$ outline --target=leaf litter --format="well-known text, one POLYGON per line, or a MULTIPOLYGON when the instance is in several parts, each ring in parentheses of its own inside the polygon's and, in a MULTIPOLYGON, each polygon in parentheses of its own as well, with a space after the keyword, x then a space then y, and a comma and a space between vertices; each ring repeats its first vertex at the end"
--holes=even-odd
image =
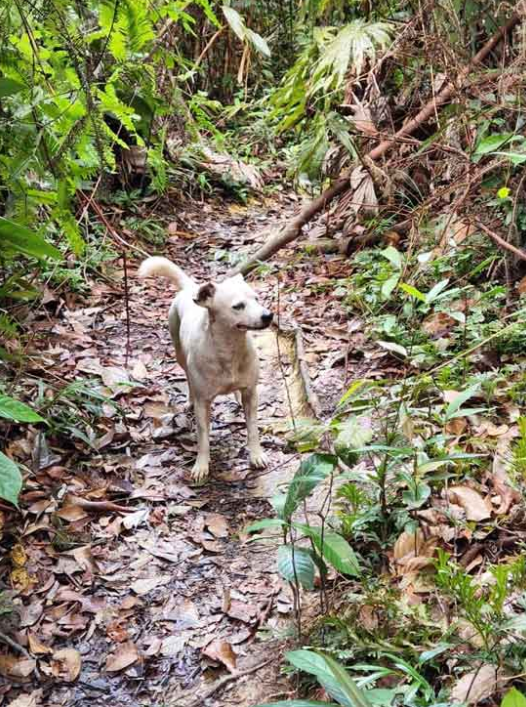
MULTIPOLYGON (((31 427, 9 437, 8 453, 31 468, 22 497, 22 531, 12 533, 21 520, 2 507, 4 542, 9 549, 8 574, 16 620, 11 632, 24 654, 6 648, 0 658, 0 673, 8 680, 0 695, 16 706, 62 703, 103 704, 149 704, 167 698, 172 705, 189 703, 224 673, 236 676, 274 653, 277 660, 257 672, 257 680, 236 680, 225 702, 219 693, 207 699, 206 705, 255 704, 286 681, 277 674, 281 642, 260 640, 258 630, 281 631, 293 617, 291 595, 276 573, 277 542, 247 542, 246 526, 271 514, 269 498, 297 469, 297 457, 290 453, 283 437, 291 410, 296 418, 309 413, 290 339, 281 339, 279 361, 273 331, 259 337, 263 371, 260 389, 260 422, 271 467, 262 473, 251 472, 246 455, 243 416, 235 402, 226 398, 215 405, 212 426, 213 479, 202 489, 191 488, 187 474, 196 450, 192 419, 183 411, 187 391, 183 373, 175 363, 166 325, 166 313, 173 294, 166 286, 141 283, 130 277, 131 341, 129 364, 125 366, 126 328, 123 300, 118 290, 93 283, 93 302, 77 300, 59 308, 59 318, 41 321, 39 342, 41 359, 65 385, 83 384, 80 394, 98 396, 99 416, 79 414, 75 422, 44 438, 31 427)), ((521 514, 518 493, 510 481, 510 449, 517 435, 517 411, 511 410, 498 426, 478 412, 465 417, 456 408, 460 393, 451 389, 444 398, 453 413, 444 428, 473 452, 493 450, 493 469, 475 483, 454 482, 414 513, 420 530, 402 532, 387 555, 391 582, 404 592, 408 605, 421 603, 435 590, 429 579, 440 546, 454 547, 459 563, 486 583, 485 554, 516 546, 526 519, 521 514)), ((366 342, 359 319, 350 323, 337 298, 316 288, 348 274, 349 262, 338 255, 318 262, 316 276, 307 257, 281 272, 279 323, 285 328, 301 321, 312 383, 324 417, 329 417, 351 379, 382 379, 403 372, 390 353, 366 342)), ((203 254, 241 247, 261 216, 257 206, 235 212, 207 203, 200 212, 184 214, 191 237, 170 239, 167 254, 203 280, 225 271, 221 260, 203 262, 203 254)), ((452 683, 452 700, 472 704, 494 695, 504 679, 491 665, 482 665, 452 683)), ((381 621, 382 610, 364 601, 358 612, 363 627, 374 632, 381 621)), ((466 645, 480 650, 479 636, 461 618, 455 630, 466 645)), ((430 335, 444 336, 452 322, 442 315, 424 323, 430 335)), ((276 279, 262 277, 256 285, 267 301, 276 303, 276 279)), ((285 214, 296 205, 284 198, 279 207, 285 214)), ((305 613, 316 616, 314 591, 305 613)), ((318 498, 308 500, 315 511, 318 498)))
MULTIPOLYGON (((43 365, 39 375, 52 368, 48 394, 56 398, 57 431, 43 436, 27 426, 9 440, 8 453, 37 470, 27 478, 21 501, 22 519, 7 515, 9 529, 22 524, 19 543, 11 547, 10 568, 16 614, 15 638, 28 657, 7 651, 0 659, 0 673, 10 680, 0 693, 19 705, 67 703, 91 705, 95 694, 100 704, 150 704, 175 690, 194 695, 201 684, 226 670, 231 674, 267 654, 269 643, 261 642, 256 633, 268 620, 276 626, 291 615, 291 602, 276 572, 275 551, 255 552, 242 531, 250 522, 269 514, 269 496, 296 471, 296 456, 287 452, 282 436, 289 413, 286 387, 276 374, 278 365, 274 333, 263 345, 260 414, 264 445, 271 460, 269 469, 259 474, 250 469, 245 448, 244 416, 233 399, 220 399, 214 409, 212 427, 212 477, 205 488, 193 489, 187 475, 196 451, 193 422, 183 410, 186 394, 185 376, 175 361, 165 319, 173 292, 163 284, 143 283, 130 276, 131 356, 126 367, 126 328, 124 304, 119 291, 93 282, 93 297, 57 307, 58 318, 42 321, 38 346, 43 365), (64 404, 76 413, 64 420, 58 390, 71 390, 64 404), (87 401, 98 414, 88 414, 82 404, 87 401)), ((202 254, 245 241, 251 219, 258 223, 261 206, 233 213, 206 205, 204 212, 187 214, 195 238, 170 240, 167 256, 186 265, 200 279, 225 272, 221 262, 203 262, 202 254)), ((284 344, 281 363, 289 386, 296 386, 293 350, 284 344)), ((306 351, 336 352, 341 340, 337 336, 328 347, 312 330, 306 351)), ((256 284, 264 299, 274 301, 276 282, 262 280, 256 284)), ((258 675, 263 696, 266 682, 275 686, 278 664, 258 675)), ((327 369, 327 377, 340 380, 327 409, 342 391, 341 370, 327 369)), ((316 372, 318 390, 327 388, 325 377, 316 372)), ((297 286, 297 294, 310 275, 306 267, 297 286)), ((287 213, 296 203, 285 199, 280 209, 287 213)), ((308 321, 313 328, 321 321, 312 314, 308 321)))

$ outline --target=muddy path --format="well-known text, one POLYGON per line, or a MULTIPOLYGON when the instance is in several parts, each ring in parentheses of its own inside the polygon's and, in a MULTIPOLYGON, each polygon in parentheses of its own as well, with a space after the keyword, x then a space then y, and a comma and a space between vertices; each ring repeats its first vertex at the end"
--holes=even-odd
MULTIPOLYGON (((269 331, 256 335, 262 365, 259 414, 262 442, 270 461, 266 471, 249 469, 244 414, 232 397, 219 398, 213 409, 211 435, 211 477, 204 488, 192 488, 188 474, 197 452, 193 421, 183 410, 186 394, 185 375, 175 362, 165 319, 174 291, 166 282, 138 281, 134 276, 139 259, 129 265, 129 327, 122 290, 122 271, 114 271, 106 281, 94 283, 88 298, 58 307, 56 314, 36 322, 39 350, 33 372, 82 386, 76 394, 91 401, 91 394, 106 396, 99 416, 88 431, 89 446, 73 432, 69 441, 52 435, 46 441, 33 430, 13 442, 13 452, 33 454, 32 472, 22 499, 23 529, 17 540, 27 556, 22 566, 28 581, 19 587, 14 600, 20 617, 17 636, 33 668, 0 690, 4 695, 35 694, 35 705, 137 705, 182 706, 252 705, 268 699, 284 699, 290 689, 278 669, 279 655, 291 630, 292 604, 288 588, 276 573, 276 544, 272 541, 248 542, 247 525, 272 514, 270 498, 296 471, 299 457, 288 449, 284 435, 292 417, 311 415, 292 338, 269 331)), ((320 415, 329 416, 345 385, 341 355, 349 336, 344 312, 322 292, 336 269, 348 266, 336 257, 315 272, 308 258, 289 265, 278 279, 274 277, 252 279, 262 299, 278 311, 282 327, 301 318, 306 333, 302 357, 311 372, 320 415)), ((163 252, 200 280, 219 278, 228 266, 228 253, 248 246, 297 207, 296 200, 282 199, 277 210, 262 202, 248 207, 217 205, 179 209, 175 227, 164 224, 174 233, 163 252)))

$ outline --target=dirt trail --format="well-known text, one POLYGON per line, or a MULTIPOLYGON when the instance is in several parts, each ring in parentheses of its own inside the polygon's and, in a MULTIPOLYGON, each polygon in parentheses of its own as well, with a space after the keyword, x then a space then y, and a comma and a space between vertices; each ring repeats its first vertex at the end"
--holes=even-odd
MULTIPOLYGON (((41 324, 43 359, 70 380, 84 380, 92 390, 101 387, 126 413, 122 419, 106 404, 102 426, 93 431, 95 452, 48 449, 28 487, 33 506, 24 501, 26 522, 21 540, 29 557, 26 570, 40 579, 22 592, 21 629, 56 652, 39 660, 39 679, 31 684, 42 691, 43 704, 82 707, 101 705, 215 706, 233 704, 249 707, 257 702, 286 696, 287 684, 277 676, 281 637, 290 629, 291 603, 289 590, 275 573, 275 546, 267 542, 249 543, 245 530, 252 521, 272 515, 270 498, 295 472, 299 459, 288 451, 282 434, 293 407, 294 415, 305 414, 302 387, 293 361, 293 347, 287 337, 280 340, 278 357, 276 334, 269 331, 256 336, 261 353, 260 418, 262 441, 271 462, 265 471, 250 470, 245 445, 246 433, 243 413, 232 398, 220 398, 213 409, 211 478, 205 488, 191 488, 188 473, 196 453, 193 421, 182 411, 187 391, 184 376, 174 359, 165 318, 174 292, 166 282, 148 283, 134 279, 130 271, 130 354, 127 368, 125 307, 118 288, 96 282, 88 305, 63 309, 58 320, 41 324), (69 659, 82 660, 79 679, 70 680, 68 659, 55 656, 60 647, 79 651, 69 659), (224 684, 225 675, 247 671, 271 658, 271 664, 224 684)), ((181 219, 185 233, 199 236, 172 238, 165 252, 197 278, 219 277, 228 264, 212 260, 213 254, 239 248, 278 216, 262 205, 248 209, 188 211, 181 219)), ((328 366, 317 382, 318 393, 333 385, 325 402, 341 393, 340 372, 328 366)), ((254 283, 262 298, 275 307, 275 280, 261 279, 254 283)), ((290 300, 282 294, 282 318, 290 300)))

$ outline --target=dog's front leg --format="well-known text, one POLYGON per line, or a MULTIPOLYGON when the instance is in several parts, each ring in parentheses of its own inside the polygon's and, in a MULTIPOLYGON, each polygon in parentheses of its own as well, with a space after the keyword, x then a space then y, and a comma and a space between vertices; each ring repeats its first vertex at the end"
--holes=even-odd
POLYGON ((198 455, 192 471, 192 477, 196 483, 203 483, 209 475, 209 458, 210 457, 209 444, 210 409, 211 405, 210 401, 204 401, 194 396, 193 403, 197 429, 197 435, 198 455))
POLYGON ((257 468, 264 468, 267 464, 267 460, 259 441, 259 433, 257 420, 258 412, 258 402, 257 387, 247 388, 241 391, 242 401, 246 418, 248 442, 250 461, 253 466, 257 468))

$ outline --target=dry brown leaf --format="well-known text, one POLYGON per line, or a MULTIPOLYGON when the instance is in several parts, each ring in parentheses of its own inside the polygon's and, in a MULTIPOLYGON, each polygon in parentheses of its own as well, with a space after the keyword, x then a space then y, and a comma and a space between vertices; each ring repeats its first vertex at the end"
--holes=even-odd
POLYGON ((360 608, 359 615, 359 625, 364 628, 368 631, 373 631, 377 628, 379 624, 379 620, 378 615, 374 607, 369 605, 365 605, 360 608))
POLYGON ((101 375, 103 383, 110 388, 114 389, 115 388, 124 390, 123 385, 130 382, 129 375, 125 368, 113 366, 105 368, 101 371, 101 375))
POLYGON ((452 236, 456 244, 460 244, 467 238, 471 235, 476 232, 476 228, 471 223, 467 223, 461 220, 457 220, 452 227, 452 236))
POLYGON ((34 634, 28 632, 28 646, 30 653, 35 655, 48 654, 53 652, 51 648, 42 643, 34 634))
POLYGON ((404 558, 409 557, 414 557, 420 554, 420 551, 424 543, 424 539, 422 531, 419 528, 416 533, 409 533, 404 531, 399 537, 395 543, 393 553, 394 559, 398 562, 404 558))
POLYGON ((16 544, 12 549, 9 556, 10 556, 11 561, 15 567, 23 567, 26 563, 28 558, 24 548, 21 544, 16 544))
POLYGON ((0 674, 7 678, 26 678, 33 672, 36 666, 36 662, 34 659, 20 658, 7 654, 9 655, 0 655, 0 674))
POLYGON ((227 519, 223 516, 217 513, 206 513, 205 516, 205 525, 215 537, 228 537, 229 533, 229 527, 227 519))
POLYGON ((131 586, 132 591, 139 595, 143 595, 147 594, 159 586, 164 583, 164 579, 160 577, 152 577, 154 578, 139 579, 132 583, 131 586))
POLYGON ((28 694, 22 694, 18 696, 15 700, 9 703, 8 707, 39 707, 42 703, 42 689, 38 689, 28 694))
POLYGON ((107 657, 106 664, 106 670, 110 672, 118 672, 134 664, 139 658, 139 654, 136 646, 132 641, 128 641, 117 648, 115 652, 107 657))
POLYGON ((148 376, 148 372, 144 363, 139 360, 134 365, 132 371, 132 377, 137 380, 145 380, 148 376))
POLYGON ((468 426, 468 421, 464 418, 459 417, 451 420, 446 424, 445 429, 447 433, 459 436, 465 432, 468 426))
POLYGON ((517 291, 520 293, 518 294, 522 294, 526 293, 526 276, 524 276, 519 282, 517 285, 517 291))
POLYGON ((451 700, 456 703, 476 704, 492 696, 498 690, 498 676, 497 667, 490 665, 484 665, 479 669, 466 674, 453 686, 451 693, 451 700))
POLYGON ((492 511, 491 504, 477 491, 467 486, 462 485, 449 488, 449 496, 451 500, 461 506, 465 511, 467 520, 478 521, 489 519, 492 511))
POLYGON ((52 658, 52 672, 54 676, 65 682, 74 682, 78 677, 80 673, 82 663, 80 654, 76 649, 70 648, 65 648, 54 652, 52 658))
POLYGON ((55 515, 66 521, 71 522, 77 521, 82 519, 88 517, 88 512, 83 508, 77 505, 72 504, 66 506, 60 510, 56 511, 55 515))
POLYGON ((229 671, 233 673, 236 668, 236 664, 237 656, 233 650, 231 644, 226 641, 219 639, 215 639, 205 647, 202 653, 206 656, 225 665, 229 671))
POLYGON ((430 336, 439 338, 445 336, 450 333, 451 329, 459 323, 452 317, 444 312, 436 312, 427 317, 422 324, 422 329, 430 336))

